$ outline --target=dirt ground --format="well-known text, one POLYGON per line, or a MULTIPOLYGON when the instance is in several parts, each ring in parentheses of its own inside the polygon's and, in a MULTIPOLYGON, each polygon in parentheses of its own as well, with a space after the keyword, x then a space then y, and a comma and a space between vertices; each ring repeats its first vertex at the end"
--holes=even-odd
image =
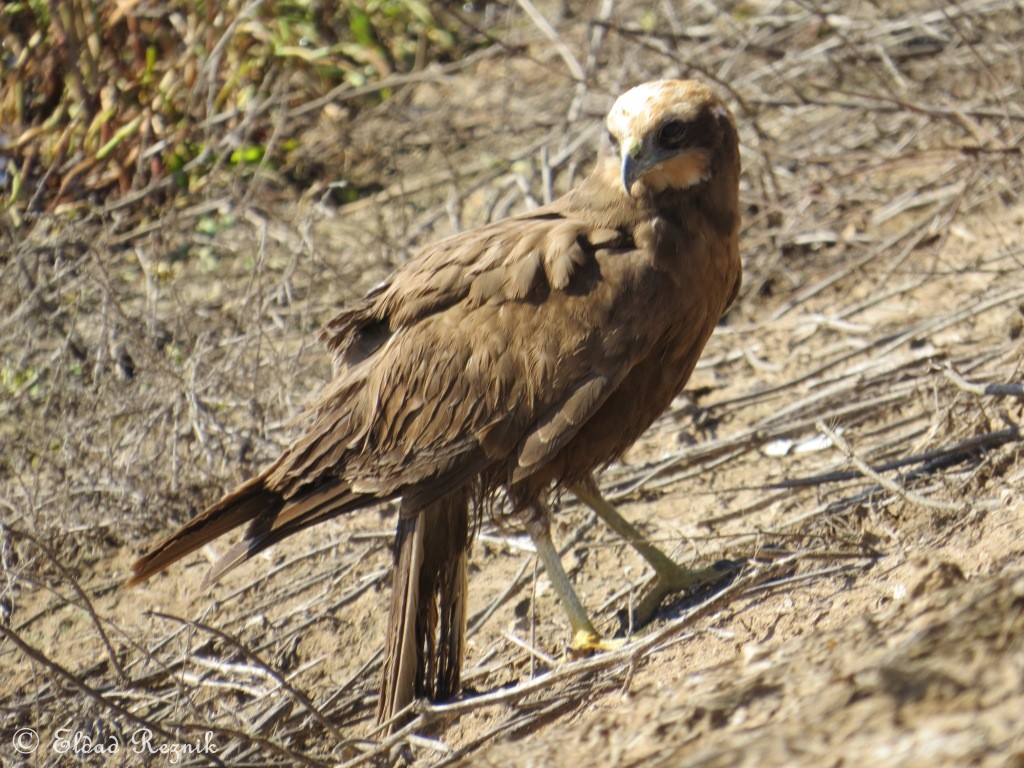
MULTIPOLYGON (((611 2, 495 5, 503 34, 453 68, 425 70, 349 125, 325 110, 299 139, 337 167, 337 175, 302 193, 256 183, 184 203, 155 221, 125 223, 112 209, 85 223, 44 217, 22 232, 0 234, 0 375, 0 762, 3 766, 196 764, 309 766, 378 764, 532 766, 1024 766, 1024 463, 1021 456, 1024 352, 1024 108, 1024 6, 1011 2, 860 4, 611 2), (443 705, 420 704, 412 724, 384 742, 372 728, 395 509, 368 510, 292 538, 205 590, 199 584, 222 543, 132 591, 120 587, 130 564, 147 546, 276 455, 330 371, 316 333, 343 302, 365 291, 424 242, 541 203, 587 173, 613 96, 632 84, 660 76, 705 78, 728 99, 743 141, 744 291, 712 339, 686 393, 601 481, 622 511, 682 563, 739 565, 721 585, 673 600, 619 652, 566 659, 567 625, 524 534, 486 522, 471 555, 469 648, 463 697, 443 705), (330 206, 327 185, 343 180, 370 189, 354 204, 330 206)), ((567 494, 559 500, 554 534, 581 596, 608 635, 629 631, 629 608, 649 583, 642 561, 567 494)))

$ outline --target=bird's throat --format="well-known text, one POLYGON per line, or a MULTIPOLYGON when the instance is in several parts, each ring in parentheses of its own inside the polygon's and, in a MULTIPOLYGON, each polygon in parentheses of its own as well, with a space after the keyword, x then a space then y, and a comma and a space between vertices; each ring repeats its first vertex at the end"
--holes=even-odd
POLYGON ((643 183, 654 193, 660 193, 670 189, 675 190, 683 190, 705 181, 710 177, 710 160, 709 153, 704 150, 692 150, 681 153, 662 162, 647 171, 642 178, 643 183))

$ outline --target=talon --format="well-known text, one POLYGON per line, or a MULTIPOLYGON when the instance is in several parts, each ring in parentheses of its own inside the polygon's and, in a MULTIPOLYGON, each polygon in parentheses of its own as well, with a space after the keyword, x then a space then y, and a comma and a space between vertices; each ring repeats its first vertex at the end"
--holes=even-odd
POLYGON ((629 642, 627 638, 619 638, 607 639, 593 631, 585 630, 579 630, 575 634, 568 650, 569 657, 578 658, 595 653, 619 650, 629 642))
POLYGON ((675 570, 667 573, 662 573, 650 591, 633 611, 634 627, 642 627, 651 621, 665 598, 672 594, 676 594, 702 588, 726 579, 738 570, 737 564, 730 561, 724 568, 721 562, 699 570, 689 570, 677 566, 675 570))

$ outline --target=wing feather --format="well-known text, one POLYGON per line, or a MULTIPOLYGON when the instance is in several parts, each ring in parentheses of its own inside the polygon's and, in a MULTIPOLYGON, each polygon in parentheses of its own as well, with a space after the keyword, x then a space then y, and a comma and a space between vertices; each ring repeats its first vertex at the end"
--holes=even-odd
POLYGON ((612 392, 616 383, 614 378, 605 375, 591 374, 579 381, 562 400, 538 419, 520 443, 511 477, 513 483, 520 481, 548 461, 575 436, 584 422, 598 410, 612 392))
POLYGON ((615 220, 612 205, 600 205, 601 217, 591 220, 568 196, 545 208, 440 241, 410 260, 355 306, 340 313, 324 330, 345 387, 335 386, 316 404, 314 425, 277 473, 281 482, 317 483, 330 476, 344 475, 354 493, 429 500, 497 464, 508 468, 493 475, 515 482, 529 475, 566 445, 656 340, 644 337, 643 312, 650 307, 650 286, 637 290, 652 267, 650 249, 636 245, 633 220, 615 220), (602 339, 601 332, 614 316, 619 333, 602 339))

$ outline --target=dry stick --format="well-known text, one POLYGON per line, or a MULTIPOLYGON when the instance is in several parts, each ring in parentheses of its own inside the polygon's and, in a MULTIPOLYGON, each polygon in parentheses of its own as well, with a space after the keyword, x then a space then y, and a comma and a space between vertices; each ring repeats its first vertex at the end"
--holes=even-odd
POLYGON ((494 45, 460 58, 454 62, 406 74, 396 74, 371 83, 356 87, 346 82, 337 86, 323 96, 293 108, 286 117, 293 119, 321 108, 331 103, 337 103, 373 94, 383 90, 428 81, 440 81, 447 75, 454 73, 478 62, 505 52, 501 45, 494 45))
MULTIPOLYGON (((353 768, 377 757, 388 755, 394 746, 407 740, 409 736, 419 730, 423 730, 428 723, 427 717, 420 715, 404 726, 360 755, 342 764, 336 768, 353 768)), ((402 720, 410 713, 419 708, 418 702, 415 700, 389 720, 380 724, 372 731, 370 735, 382 732, 389 726, 402 720)))
MULTIPOLYGON (((542 676, 508 689, 499 690, 465 700, 442 704, 422 704, 425 713, 436 716, 464 712, 480 706, 515 701, 537 691, 542 691, 557 681, 585 676, 590 673, 608 669, 648 654, 662 642, 700 617, 719 607, 737 596, 751 585, 772 577, 779 569, 774 565, 760 574, 753 574, 747 579, 738 581, 712 596, 705 602, 691 609, 659 630, 644 636, 616 651, 612 651, 587 659, 562 665, 542 676)), ((779 562, 789 564, 789 560, 779 562)))
MULTIPOLYGON (((576 135, 565 144, 566 130, 560 126, 552 129, 543 137, 531 143, 526 151, 509 159, 513 162, 528 157, 543 148, 549 148, 557 142, 562 148, 553 154, 548 161, 552 169, 559 168, 582 146, 600 132, 601 128, 599 124, 591 122, 581 127, 573 125, 570 132, 576 135)), ((406 233, 405 240, 410 246, 419 240, 425 230, 444 214, 444 209, 438 208, 428 212, 406 233)), ((488 175, 460 188, 464 196, 488 186, 492 191, 501 191, 505 188, 492 176, 488 175)), ((484 207, 487 221, 501 217, 496 216, 493 205, 484 207)), ((471 176, 475 171, 468 169, 459 173, 460 177, 471 176)), ((346 211, 354 210, 353 206, 358 206, 358 201, 345 207, 346 211)), ((515 183, 515 179, 510 179, 505 186, 515 183)), ((450 180, 452 175, 450 171, 444 181, 450 180)))
POLYGON ((548 146, 544 145, 539 151, 539 160, 541 171, 543 195, 544 204, 548 205, 554 200, 553 179, 553 175, 550 163, 548 146))
MULTIPOLYGON (((934 253, 941 254, 944 250, 950 234, 950 227, 974 182, 980 177, 979 163, 972 161, 968 164, 973 172, 966 178, 923 195, 918 192, 912 195, 907 207, 919 207, 928 203, 934 203, 932 221, 926 231, 927 233, 940 232, 939 240, 934 249, 934 253), (951 197, 949 190, 956 190, 952 201, 947 203, 946 198, 951 197), (940 216, 944 217, 940 224, 934 221, 940 216), (948 212, 943 216, 943 208, 948 212)), ((901 270, 912 251, 904 250, 895 258, 888 261, 885 269, 876 282, 881 285, 888 284, 894 274, 901 270)), ((958 176, 967 163, 954 164, 948 173, 958 176)), ((878 225, 882 224, 884 219, 873 215, 872 220, 878 225)))
MULTIPOLYGON (((294 582, 289 580, 283 589, 274 589, 272 585, 266 598, 261 602, 246 606, 249 614, 254 614, 270 606, 279 605, 284 601, 316 586, 322 582, 336 578, 340 581, 356 567, 357 563, 349 563, 339 572, 332 570, 325 570, 301 581, 294 582)), ((247 583, 229 594, 215 600, 216 605, 224 605, 235 601, 238 596, 251 591, 257 581, 264 581, 306 558, 299 557, 277 566, 262 574, 251 583, 247 583)), ((237 617, 225 623, 237 623, 247 619, 237 617)), ((320 550, 335 548, 339 542, 335 541, 329 546, 320 550)))
MULTIPOLYGON (((934 14, 915 15, 913 20, 914 28, 905 23, 895 22, 884 25, 874 18, 868 22, 872 25, 870 30, 873 41, 882 38, 887 38, 892 44, 897 46, 902 45, 918 36, 918 30, 930 27, 939 27, 944 20, 949 24, 952 20, 950 16, 934 14)), ((973 7, 970 12, 983 14, 988 13, 1001 9, 1006 3, 996 2, 973 7)), ((808 54, 818 53, 819 49, 810 49, 801 55, 797 54, 794 59, 804 60, 808 58, 808 54)), ((969 13, 964 8, 957 8, 958 15, 969 13)), ((994 112, 992 116, 1003 117, 1003 113, 994 112)), ((872 95, 873 99, 882 97, 872 95)), ((858 52, 854 47, 854 56, 858 52)), ((948 66, 952 62, 946 62, 948 66)))
POLYGON ((925 226, 932 217, 930 211, 927 216, 923 216, 913 222, 902 231, 884 241, 864 255, 802 291, 795 297, 787 301, 773 313, 769 317, 762 325, 767 325, 776 321, 806 301, 865 266, 884 252, 895 246, 902 240, 909 237, 910 241, 903 251, 910 252, 925 238, 925 226))
POLYGON ((926 498, 894 481, 885 478, 863 461, 859 459, 847 442, 836 432, 829 428, 824 422, 819 420, 816 424, 817 429, 832 441, 860 471, 864 475, 873 480, 882 487, 907 501, 925 509, 953 512, 963 510, 966 505, 949 503, 926 498))
MULTIPOLYGON (((972 133, 979 127, 964 120, 965 116, 970 111, 953 108, 931 106, 914 103, 896 97, 823 83, 817 83, 812 81, 809 83, 820 91, 830 93, 837 93, 841 95, 862 99, 864 103, 860 104, 862 108, 866 106, 874 108, 887 104, 899 111, 908 111, 917 113, 930 118, 940 118, 945 119, 972 133)), ((973 136, 980 146, 986 145, 988 139, 993 138, 982 135, 973 136)), ((1021 148, 1010 148, 1019 152, 1021 148)), ((1000 145, 997 149, 1004 148, 1000 145)))
POLYGON ((430 764, 429 768, 445 768, 461 761, 463 757, 489 742, 501 736, 508 734, 510 739, 514 738, 511 733, 545 718, 558 711, 573 706, 573 700, 571 696, 557 698, 546 706, 528 713, 519 714, 505 721, 499 723, 468 743, 460 747, 444 759, 438 762, 430 764))
POLYGON ((407 740, 410 744, 441 753, 445 755, 449 755, 453 752, 452 748, 441 741, 436 739, 432 739, 413 733, 408 735, 407 740))
MULTIPOLYGON (((557 665, 557 661, 548 655, 518 637, 508 630, 504 630, 502 634, 508 641, 525 651, 531 657, 541 661, 549 667, 553 667, 557 665)), ((531 670, 531 677, 534 671, 531 670)))
POLYGON ((553 684, 564 680, 570 682, 592 679, 592 674, 606 670, 629 670, 639 658, 644 657, 657 650, 659 645, 697 619, 715 610, 741 594, 745 588, 757 585, 783 571, 794 559, 790 558, 781 560, 765 569, 733 584, 687 612, 658 631, 641 638, 619 650, 555 667, 550 672, 509 689, 503 689, 471 698, 443 704, 432 704, 422 701, 413 702, 407 710, 419 710, 422 714, 371 750, 341 766, 341 768, 354 768, 375 758, 389 753, 392 747, 406 739, 409 734, 423 729, 431 723, 449 716, 494 704, 515 703, 531 694, 548 690, 553 684))
MULTIPOLYGON (((82 602, 82 607, 89 616, 97 631, 107 652, 108 657, 118 676, 126 684, 130 679, 117 657, 117 654, 88 595, 78 582, 77 578, 60 562, 55 553, 26 531, 20 531, 4 526, 6 530, 27 540, 37 547, 51 562, 68 582, 79 597, 82 602)), ((73 604, 70 600, 67 604, 73 604)))
MULTIPOLYGON (((132 662, 129 667, 146 660, 157 666, 158 670, 135 679, 132 686, 136 690, 142 690, 151 684, 155 684, 162 679, 171 683, 172 689, 161 695, 166 696, 174 693, 182 700, 199 716, 199 709, 182 684, 177 673, 184 668, 188 657, 180 657, 173 661, 166 663, 156 656, 156 652, 186 631, 184 626, 173 631, 162 640, 155 649, 151 650, 139 643, 133 643, 133 647, 140 651, 143 657, 137 662, 132 662)), ((198 655, 212 650, 214 640, 208 639, 198 645, 190 648, 191 654, 198 655)), ((125 691, 121 695, 128 695, 129 691, 125 691)))
POLYGON ((556 50, 565 63, 576 82, 584 82, 586 78, 585 72, 569 48, 543 15, 530 0, 517 0, 517 4, 521 7, 535 25, 555 46, 556 50))
POLYGON ((381 659, 384 652, 384 648, 379 648, 363 665, 349 676, 341 685, 334 689, 324 702, 321 708, 325 708, 330 705, 357 682, 374 669, 381 659))
POLYGON ((1006 291, 986 301, 978 302, 974 300, 965 308, 945 317, 915 324, 912 328, 897 337, 879 351, 878 355, 886 355, 897 347, 925 333, 935 334, 969 318, 983 313, 1003 304, 1017 301, 1024 297, 1024 286, 1006 291))
MULTIPOLYGON (((598 63, 599 54, 605 35, 605 28, 604 23, 610 19, 614 9, 615 0, 602 0, 599 8, 594 19, 591 23, 591 31, 586 60, 583 65, 583 71, 590 74, 594 73, 598 63)), ((586 78, 577 83, 574 94, 567 113, 567 119, 570 124, 578 121, 582 114, 584 100, 588 90, 586 78)))
MULTIPOLYGON (((256 717, 248 724, 254 732, 261 733, 276 731, 280 733, 284 732, 288 724, 281 721, 290 716, 294 710, 294 700, 283 698, 276 703, 256 712, 256 717)), ((266 704, 261 700, 253 700, 252 704, 266 704)), ((288 731, 289 735, 294 731, 288 731)))
MULTIPOLYGON (((235 30, 266 1, 264 0, 252 0, 232 19, 213 47, 200 70, 196 84, 196 88, 206 85, 206 94, 205 115, 210 116, 215 114, 217 87, 217 72, 225 49, 234 36, 235 30)), ((212 138, 208 133, 208 140, 212 138)))
POLYGON ((879 491, 875 486, 854 495, 843 499, 824 503, 805 513, 783 523, 778 527, 763 532, 768 535, 785 535, 786 531, 798 528, 807 521, 825 514, 837 513, 846 508, 870 499, 879 491))
MULTIPOLYGON (((40 651, 22 639, 19 634, 0 623, 0 633, 7 638, 27 656, 55 673, 102 707, 109 709, 136 724, 162 736, 169 743, 177 743, 177 737, 159 726, 136 715, 127 709, 107 698, 101 693, 81 680, 73 673, 58 663, 49 659, 40 651)), ((224 763, 212 755, 203 754, 210 763, 224 767, 224 763)))
POLYGON ((726 522, 740 519, 770 507, 776 503, 792 498, 792 495, 787 489, 774 494, 764 494, 759 496, 752 502, 744 506, 719 515, 708 517, 701 520, 700 524, 709 529, 713 529, 726 522))
MULTIPOLYGON (((289 581, 284 589, 276 592, 272 589, 266 600, 253 606, 246 605, 250 614, 256 613, 271 605, 276 605, 309 589, 324 581, 334 578, 343 579, 351 573, 365 558, 372 548, 359 555, 351 554, 348 561, 339 572, 334 567, 297 583, 289 581)), ((215 601, 217 605, 223 605, 232 601, 253 589, 256 585, 269 580, 277 574, 304 561, 337 547, 342 543, 340 539, 335 539, 324 545, 305 552, 265 572, 259 574, 251 581, 215 601)), ((230 621, 226 624, 237 623, 246 619, 240 617, 230 621)))
MULTIPOLYGON (((591 141, 603 131, 603 126, 599 123, 593 122, 578 130, 577 135, 566 144, 564 144, 562 149, 554 153, 550 159, 551 166, 554 168, 559 168, 569 159, 585 144, 591 141)), ((552 131, 549 135, 553 143, 557 131, 552 131)))
MULTIPOLYGON (((766 430, 762 438, 767 439, 773 430, 785 432, 788 424, 783 420, 792 413, 807 413, 816 407, 824 407, 821 401, 831 399, 852 389, 859 391, 872 384, 883 384, 899 374, 906 374, 909 366, 930 361, 935 355, 934 351, 924 350, 894 364, 883 358, 872 359, 847 370, 830 380, 832 384, 776 412, 757 424, 757 428, 766 430), (860 378, 877 366, 883 369, 866 380, 860 378)), ((917 387, 913 380, 889 387, 886 396, 907 393, 917 387)), ((808 377, 802 376, 774 389, 780 391, 808 377)), ((859 355, 862 350, 844 355, 842 359, 849 359, 859 355)), ((737 403, 748 397, 742 396, 724 402, 737 403)), ((808 386, 822 386, 830 382, 813 382, 808 386)), ((724 403, 715 403, 712 407, 718 407, 724 403)), ((878 406, 888 403, 875 401, 878 406)), ((804 419, 803 424, 808 424, 810 420, 804 419)), ((831 367, 835 361, 822 368, 831 367)), ((870 343, 865 349, 871 348, 870 343)))
MULTIPOLYGON (((978 50, 974 42, 961 28, 956 17, 950 15, 948 9, 939 7, 944 17, 949 24, 956 32, 961 41, 970 50, 979 66, 984 70, 990 81, 991 90, 992 94, 999 94, 1001 83, 1001 78, 997 77, 986 59, 978 50)), ((1000 94, 999 103, 1003 107, 1006 125, 1010 126, 1010 111, 1007 99, 1000 94)), ((999 144, 1000 148, 1006 148, 1006 144, 996 137, 994 140, 999 144)), ((1014 147, 1019 150, 1019 147, 1014 147)))
POLYGON ((1017 399, 1024 399, 1024 384, 978 384, 969 382, 951 367, 947 366, 942 371, 943 375, 961 390, 981 396, 1011 397, 1017 399))
MULTIPOLYGON (((911 475, 921 474, 929 468, 938 465, 943 466, 964 460, 980 449, 990 449, 1021 439, 1021 430, 1015 427, 991 432, 959 441, 950 446, 887 462, 877 467, 874 472, 883 472, 898 469, 913 464, 926 464, 911 475)), ((806 477, 790 479, 768 484, 767 488, 791 488, 822 485, 826 483, 847 481, 861 476, 862 472, 846 471, 836 471, 806 477)))
MULTIPOLYGON (((421 176, 409 182, 398 182, 371 196, 346 204, 339 209, 339 213, 347 214, 367 208, 372 208, 394 203, 410 196, 452 182, 452 173, 448 170, 427 176, 421 176)), ((460 176, 472 176, 479 173, 494 171, 494 160, 486 157, 474 162, 464 164, 460 169, 460 176)), ((520 152, 508 156, 504 167, 509 167, 517 161, 529 156, 545 144, 548 140, 547 136, 532 142, 520 152)))
MULTIPOLYGON (((325 654, 309 660, 287 675, 288 679, 293 681, 312 669, 320 665, 329 657, 325 654)), ((265 703, 262 699, 255 699, 240 706, 239 711, 242 711, 252 706, 256 706, 265 703)), ((204 665, 212 664, 216 663, 212 659, 195 654, 194 659, 204 665)), ((265 692, 264 696, 271 696, 277 692, 280 688, 274 688, 265 692)), ((264 672, 257 668, 250 668, 254 674, 259 673, 260 676, 265 676, 264 672)))
MULTIPOLYGON (((618 492, 614 497, 618 499, 642 486, 644 482, 662 473, 693 462, 701 461, 734 449, 750 450, 758 443, 804 430, 822 418, 854 417, 901 400, 907 391, 916 387, 915 381, 866 401, 848 403, 821 414, 815 414, 777 425, 774 415, 735 435, 695 446, 679 452, 654 465, 638 482, 634 482, 618 492)), ((614 487, 620 487, 624 483, 616 483, 614 487)))
POLYGON ((1006 303, 1014 301, 1024 297, 1024 289, 1015 288, 981 303, 972 303, 967 307, 943 318, 918 322, 899 334, 891 335, 870 342, 860 349, 845 353, 824 363, 813 370, 802 374, 783 383, 744 395, 735 397, 713 404, 714 408, 724 405, 737 405, 745 402, 749 404, 772 394, 785 391, 796 384, 802 383, 841 363, 876 349, 875 357, 882 358, 903 344, 925 333, 935 333, 957 323, 1006 303))
POLYGON ((488 605, 468 620, 467 637, 471 637, 481 628, 497 609, 521 589, 523 585, 522 580, 531 563, 531 558, 524 558, 517 574, 510 582, 508 587, 488 605))
POLYGON ((196 628, 204 631, 222 640, 240 652, 260 667, 296 700, 300 702, 315 719, 341 743, 347 743, 347 741, 327 718, 320 711, 306 695, 291 685, 285 677, 271 667, 254 651, 232 636, 211 626, 195 620, 185 619, 160 612, 153 612, 152 615, 196 628))
POLYGON ((748 596, 803 582, 812 581, 827 576, 861 570, 875 563, 877 558, 866 557, 862 554, 857 558, 865 561, 861 564, 853 563, 846 563, 817 570, 782 578, 753 587, 747 592, 748 596))
POLYGON ((180 678, 186 683, 197 688, 205 688, 212 689, 215 693, 222 690, 239 693, 249 696, 254 701, 264 700, 270 691, 266 689, 239 682, 214 678, 206 674, 183 672, 180 678))
MULTIPOLYGON (((332 768, 333 764, 316 759, 264 737, 251 733, 228 727, 205 723, 173 722, 176 727, 198 731, 207 731, 228 736, 239 741, 240 749, 244 743, 262 746, 290 759, 300 761, 302 764, 319 768, 332 768)), ((231 759, 233 764, 244 764, 236 757, 231 759)), ((225 765, 221 761, 216 760, 217 765, 225 765)))
POLYGON ((336 601, 327 606, 319 613, 308 620, 275 638, 271 638, 256 648, 259 652, 265 650, 273 645, 289 638, 328 617, 332 612, 354 600, 381 581, 388 572, 389 568, 382 568, 367 575, 362 583, 346 592, 336 601))
MULTIPOLYGON (((710 457, 688 469, 683 469, 681 464, 679 471, 664 474, 661 479, 650 482, 645 482, 642 487, 650 491, 657 490, 684 482, 689 479, 700 476, 704 471, 712 471, 718 467, 731 463, 747 452, 750 447, 742 447, 732 451, 721 454, 716 457, 710 457)), ((619 493, 614 498, 621 498, 623 494, 619 493)), ((698 491, 702 494, 709 493, 708 491, 698 491)), ((609 495, 609 501, 614 500, 609 495)), ((722 488, 723 492, 729 488, 722 488)), ((742 489, 741 485, 736 489, 742 489)))
MULTIPOLYGON (((599 132, 600 126, 596 124, 590 124, 579 130, 574 130, 576 136, 547 160, 552 170, 559 168, 584 144, 591 140, 599 132)), ((421 234, 445 213, 442 209, 435 209, 420 217, 415 226, 410 228, 405 237, 406 242, 410 246, 419 241, 421 234)), ((506 187, 515 183, 515 179, 507 179, 504 187, 491 174, 479 178, 471 183, 459 186, 464 196, 486 187, 500 193, 506 187)), ((529 151, 513 158, 515 160, 528 156, 539 149, 548 147, 561 137, 564 142, 563 130, 557 128, 548 132, 545 137, 532 143, 529 151)), ((494 214, 497 197, 491 206, 484 206, 486 220, 494 220, 501 217, 494 214)), ((472 175, 475 171, 468 168, 460 173, 460 177, 472 175)), ((358 201, 346 206, 346 212, 357 210, 352 206, 358 206, 358 201)), ((452 178, 450 173, 441 181, 447 181, 452 178)), ((486 167, 477 170, 488 170, 486 167)))
MULTIPOLYGON (((965 114, 974 117, 1001 119, 1005 118, 1005 113, 992 109, 981 107, 963 110, 932 106, 914 108, 898 103, 880 103, 876 100, 885 98, 877 94, 867 93, 861 95, 862 100, 848 100, 815 98, 802 91, 799 99, 786 99, 773 96, 759 99, 749 99, 749 103, 764 107, 787 108, 804 108, 809 106, 832 107, 837 109, 886 114, 913 112, 929 117, 941 117, 957 124, 965 114)), ((971 146, 963 148, 954 148, 966 153, 1005 155, 1019 155, 1023 150, 1019 147, 996 148, 988 149, 982 147, 971 146)), ((830 93, 838 92, 856 96, 855 92, 838 91, 833 87, 825 83, 809 80, 808 83, 812 88, 830 93)), ((1024 120, 1024 114, 1017 113, 1010 116, 1016 120, 1024 120)))
MULTIPOLYGON (((102 240, 105 246, 117 247, 138 239, 154 232, 169 229, 168 217, 161 217, 151 222, 141 224, 129 231, 110 236, 102 240)), ((179 226, 189 221, 230 208, 231 204, 230 198, 224 197, 218 199, 197 204, 173 213, 174 224, 179 226)), ((167 177, 157 181, 134 195, 127 196, 107 206, 106 211, 113 211, 123 207, 128 207, 148 198, 162 187, 173 183, 173 177, 167 177)))
MULTIPOLYGON (((839 373, 830 379, 818 382, 806 381, 808 387, 815 386, 820 388, 816 391, 775 411, 767 421, 772 424, 783 424, 790 415, 808 413, 813 407, 822 405, 822 401, 840 399, 841 403, 849 398, 837 398, 851 391, 858 393, 870 384, 884 382, 898 375, 907 373, 907 369, 915 365, 930 362, 936 355, 936 351, 926 348, 919 351, 915 351, 902 360, 890 361, 888 357, 882 356, 874 358, 839 373), (871 371, 874 367, 882 370, 871 371), (869 374, 874 374, 869 378, 864 378, 869 374)), ((842 355, 845 359, 849 360, 860 355, 860 349, 849 355, 842 355)), ((905 385, 899 389, 904 392, 909 388, 905 385)), ((875 342, 867 344, 869 349, 875 342)))
MULTIPOLYGON (((467 637, 471 637, 480 630, 497 609, 522 589, 525 584, 523 580, 527 569, 533 561, 533 556, 525 559, 515 578, 506 590, 487 606, 468 620, 467 637)), ((587 522, 575 528, 572 536, 559 547, 559 556, 563 558, 569 550, 576 545, 593 524, 593 515, 587 522)))
POLYGON ((854 359, 870 351, 876 346, 889 340, 893 336, 888 336, 866 343, 861 347, 841 354, 825 361, 813 369, 803 372, 797 376, 775 385, 765 387, 709 404, 707 408, 721 409, 726 406, 730 406, 736 409, 740 407, 748 407, 773 396, 788 392, 796 385, 811 381, 821 374, 843 363, 854 359))

